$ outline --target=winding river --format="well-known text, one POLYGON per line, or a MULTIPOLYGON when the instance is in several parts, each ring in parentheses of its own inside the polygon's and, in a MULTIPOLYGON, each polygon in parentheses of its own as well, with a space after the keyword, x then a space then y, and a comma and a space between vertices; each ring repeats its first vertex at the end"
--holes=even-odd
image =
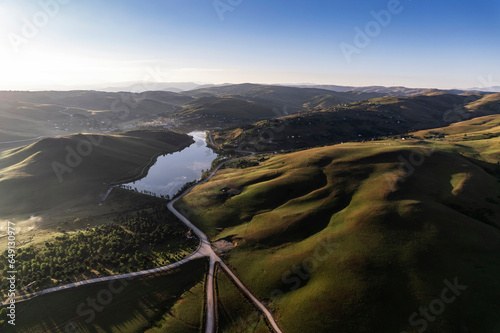
POLYGON ((206 140, 206 132, 198 131, 187 133, 194 138, 195 142, 190 146, 181 151, 165 155, 159 157, 154 165, 149 170, 147 176, 137 181, 126 184, 123 184, 135 188, 139 191, 148 191, 154 193, 159 196, 162 195, 168 195, 171 197, 177 193, 187 182, 200 179, 202 174, 202 170, 208 170, 211 166, 211 162, 218 156, 211 148, 207 147, 206 140))

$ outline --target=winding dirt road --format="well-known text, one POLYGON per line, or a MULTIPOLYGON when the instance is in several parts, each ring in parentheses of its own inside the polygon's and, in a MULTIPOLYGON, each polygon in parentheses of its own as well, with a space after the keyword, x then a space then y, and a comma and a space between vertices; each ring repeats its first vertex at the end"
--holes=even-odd
POLYGON ((238 286, 254 304, 258 308, 263 312, 275 332, 282 333, 274 318, 269 310, 253 295, 214 251, 207 236, 189 220, 174 208, 176 201, 188 194, 193 188, 206 182, 212 178, 215 174, 224 164, 238 159, 238 158, 226 161, 218 165, 209 175, 205 180, 189 188, 179 196, 168 203, 168 209, 173 213, 199 237, 200 241, 200 247, 198 252, 204 254, 210 258, 210 263, 207 281, 207 285, 206 289, 207 293, 206 298, 207 311, 206 318, 206 333, 211 333, 215 331, 215 295, 214 282, 215 264, 218 263, 225 270, 228 275, 238 286))
MULTIPOLYGON (((131 278, 141 276, 153 274, 174 269, 188 262, 200 258, 209 257, 209 268, 206 289, 206 316, 205 333, 211 333, 215 332, 216 317, 215 314, 215 290, 214 286, 215 264, 218 263, 221 267, 236 284, 239 288, 266 317, 268 322, 276 333, 282 333, 270 311, 256 298, 214 251, 207 236, 198 228, 175 208, 174 205, 177 201, 189 193, 193 188, 206 182, 226 163, 239 159, 235 158, 221 163, 213 170, 205 180, 190 187, 179 196, 168 203, 167 208, 175 215, 189 228, 197 235, 200 240, 200 244, 197 250, 187 257, 175 263, 169 265, 148 270, 117 275, 97 278, 81 281, 47 289, 23 296, 23 298, 16 299, 16 302, 22 302, 38 296, 78 287, 98 283, 114 280, 131 278)), ((8 304, 9 300, 2 303, 4 305, 8 304)))

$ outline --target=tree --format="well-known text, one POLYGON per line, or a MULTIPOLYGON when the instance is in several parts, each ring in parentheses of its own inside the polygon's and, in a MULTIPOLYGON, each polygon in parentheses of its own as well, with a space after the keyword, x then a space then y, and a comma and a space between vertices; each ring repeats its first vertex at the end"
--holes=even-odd
POLYGON ((3 307, 0 311, 0 326, 1 326, 5 323, 5 319, 2 318, 6 318, 7 310, 7 308, 3 307))

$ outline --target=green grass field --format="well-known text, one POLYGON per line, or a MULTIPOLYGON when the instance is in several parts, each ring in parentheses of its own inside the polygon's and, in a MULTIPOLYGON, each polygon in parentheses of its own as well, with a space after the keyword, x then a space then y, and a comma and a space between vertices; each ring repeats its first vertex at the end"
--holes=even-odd
POLYGON ((202 332, 202 328, 204 324, 204 300, 205 296, 204 281, 201 281, 190 289, 185 291, 177 302, 169 311, 159 318, 152 327, 144 332, 147 333, 168 333, 172 332, 177 333, 197 333, 202 332))
MULTIPOLYGON (((500 328, 500 302, 496 296, 500 293, 500 284, 496 278, 500 273, 500 181, 498 128, 491 122, 498 122, 499 116, 491 116, 456 125, 449 128, 463 126, 463 130, 456 130, 450 139, 424 139, 422 133, 415 133, 415 139, 351 143, 312 149, 281 155, 270 155, 257 166, 241 169, 223 169, 207 183, 197 187, 178 204, 193 212, 190 217, 214 239, 230 237, 236 245, 228 260, 245 284, 276 312, 278 323, 285 332, 416 332, 424 327, 422 323, 410 323, 409 316, 438 298, 445 287, 444 280, 452 281, 456 279, 468 287, 431 322, 427 321, 426 332, 498 332, 500 328), (241 194, 228 196, 220 191, 225 187, 241 189, 241 194), (478 136, 484 130, 495 135, 478 136)), ((433 131, 447 132, 447 128, 433 131)))
POLYGON ((100 284, 73 289, 69 291, 40 296, 32 300, 17 304, 16 325, 14 330, 9 324, 1 328, 2 332, 49 332, 53 333, 80 332, 84 333, 113 332, 170 332, 174 333, 189 332, 200 332, 202 324, 203 292, 203 284, 206 267, 206 261, 201 259, 186 264, 175 271, 154 276, 129 280, 124 283, 116 282, 110 287, 109 283, 100 284), (92 311, 92 307, 87 298, 92 298, 96 300, 97 307, 92 311), (163 330, 159 329, 163 323, 167 323, 163 330), (189 307, 183 306, 187 302, 191 303, 189 307))
MULTIPOLYGON (((54 232, 54 237, 43 244, 37 244, 33 242, 28 246, 17 247, 15 256, 17 273, 16 286, 18 295, 97 277, 134 272, 164 266, 175 262, 191 254, 199 246, 199 239, 188 239, 184 236, 188 230, 165 206, 165 200, 151 200, 157 205, 150 209, 144 209, 133 214, 127 214, 113 217, 113 221, 94 228, 83 228, 81 220, 77 224, 83 229, 75 233, 70 233, 59 227, 54 232), (30 290, 25 291, 28 285, 30 290)), ((7 285, 5 279, 9 276, 7 272, 8 252, 0 252, 0 294, 3 300, 7 298, 7 285)))
MULTIPOLYGON (((63 229, 65 234, 70 236, 75 234, 79 231, 88 228, 93 228, 108 223, 113 222, 117 219, 123 216, 136 214, 142 210, 151 211, 157 204, 166 202, 163 199, 157 198, 131 191, 115 188, 111 193, 106 201, 101 205, 95 203, 76 205, 48 210, 32 216, 28 214, 21 214, 7 219, 16 223, 16 241, 19 247, 31 245, 38 246, 48 241, 52 241, 54 237, 64 235, 57 228, 63 229)), ((4 227, 0 231, 0 237, 6 237, 7 231, 5 227, 7 224, 7 220, 0 220, 0 224, 4 227)))
POLYGON ((63 137, 44 139, 28 146, 0 152, 0 195, 3 199, 0 203, 0 217, 5 219, 20 214, 36 214, 57 207, 70 208, 78 204, 89 203, 98 203, 110 184, 117 182, 136 179, 142 176, 156 156, 180 150, 193 142, 189 136, 170 132, 140 132, 136 131, 118 135, 79 134, 63 137))
POLYGON ((217 305, 217 332, 222 333, 235 333, 239 332, 266 333, 271 332, 267 326, 264 317, 259 313, 251 302, 245 298, 239 290, 228 277, 225 272, 218 268, 216 275, 217 305))
POLYGON ((458 95, 442 93, 431 93, 424 95, 401 97, 381 97, 353 103, 304 111, 275 119, 265 120, 235 128, 222 128, 212 132, 215 144, 220 147, 229 149, 236 147, 243 149, 247 146, 250 150, 265 152, 296 149, 302 149, 351 141, 367 141, 378 138, 404 134, 422 129, 427 129, 445 126, 453 122, 499 113, 498 104, 500 94, 486 95, 458 95))

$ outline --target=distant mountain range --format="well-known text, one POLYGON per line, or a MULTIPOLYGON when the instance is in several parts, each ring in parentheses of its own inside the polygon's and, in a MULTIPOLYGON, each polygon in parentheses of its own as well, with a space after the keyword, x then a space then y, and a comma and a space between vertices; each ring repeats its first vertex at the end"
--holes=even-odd
POLYGON ((410 131, 446 126, 451 123, 488 115, 500 114, 500 94, 481 94, 463 95, 440 93, 403 97, 387 96, 341 106, 336 106, 305 111, 271 120, 261 121, 236 128, 222 129, 214 132, 215 143, 221 147, 268 151, 314 147, 348 141, 356 141, 373 140, 379 137, 403 134, 410 131))
POLYGON ((434 92, 444 92, 452 94, 458 94, 478 92, 500 92, 500 86, 494 87, 473 88, 464 90, 460 89, 446 89, 424 88, 409 88, 401 86, 394 86, 390 87, 380 86, 366 86, 362 87, 331 85, 294 85, 295 87, 304 88, 315 88, 336 91, 336 92, 355 91, 370 93, 378 93, 386 95, 401 96, 409 96, 433 93, 434 92))
MULTIPOLYGON (((372 119, 373 112, 368 113, 370 119, 377 123, 384 117, 384 123, 373 130, 367 130, 365 134, 352 130, 352 135, 339 137, 340 141, 347 139, 351 140, 353 135, 361 134, 365 137, 388 133, 398 133, 402 130, 419 129, 446 125, 446 122, 427 120, 427 105, 418 102, 424 97, 437 103, 437 109, 441 112, 465 105, 462 100, 468 100, 467 104, 486 96, 495 96, 494 94, 476 91, 424 89, 417 89, 401 87, 369 87, 311 86, 297 87, 277 85, 244 84, 226 85, 199 85, 195 83, 180 83, 173 87, 173 82, 164 85, 178 90, 196 87, 196 89, 181 91, 112 92, 85 90, 63 91, 0 91, 0 150, 12 147, 11 141, 25 141, 33 138, 83 132, 98 132, 111 133, 130 129, 140 126, 162 126, 173 130, 184 131, 242 126, 264 120, 293 115, 302 111, 328 111, 323 114, 336 119, 343 112, 347 113, 339 119, 350 118, 357 129, 361 119, 352 110, 365 114, 365 109, 379 103, 404 106, 406 112, 410 111, 416 116, 396 124, 392 119, 385 119, 387 114, 377 113, 376 118, 372 119), (392 98, 397 100, 396 104, 389 103, 392 98), (397 99, 412 98, 408 101, 397 99), (426 124, 420 127, 414 124, 426 124)), ((328 134, 327 143, 334 137, 328 134)), ((494 97, 494 105, 499 105, 494 97)), ((323 116, 315 115, 318 120, 323 116)), ((487 114, 498 112, 494 110, 487 114)))
MULTIPOLYGON (((433 92, 445 92, 453 94, 458 94, 475 91, 486 92, 500 92, 500 86, 482 87, 476 87, 468 89, 447 89, 425 88, 410 88, 402 86, 360 86, 329 85, 315 84, 276 84, 272 85, 258 84, 252 84, 255 86, 277 86, 305 88, 328 90, 336 92, 340 92, 355 91, 369 93, 380 93, 386 95, 390 94, 396 96, 409 96, 433 92)), ((97 90, 112 92, 128 91, 129 92, 142 92, 150 90, 158 90, 175 92, 179 92, 209 88, 213 88, 233 86, 244 86, 248 84, 233 84, 229 83, 219 84, 205 84, 190 82, 126 82, 128 83, 101 85, 97 90)))
POLYGON ((214 88, 232 86, 243 86, 247 85, 262 86, 276 86, 302 88, 319 89, 337 92, 342 92, 353 91, 369 93, 378 93, 386 95, 401 96, 409 96, 433 92, 445 92, 455 94, 459 94, 469 92, 487 92, 491 93, 500 92, 500 86, 497 85, 489 86, 476 87, 468 89, 448 89, 426 88, 412 88, 401 86, 356 86, 336 85, 307 83, 301 84, 248 84, 250 83, 238 84, 229 83, 217 84, 197 82, 171 82, 149 81, 131 81, 127 82, 113 82, 83 85, 77 85, 55 86, 49 90, 56 91, 83 90, 94 90, 106 92, 130 92, 139 93, 149 91, 168 91, 177 93, 208 88, 214 88))
MULTIPOLYGON (((164 124, 155 120, 169 118, 177 130, 202 129, 235 125, 291 114, 306 108, 327 107, 359 101, 384 95, 375 93, 351 92, 336 92, 322 89, 248 84, 222 86, 198 86, 198 89, 179 92, 157 90, 137 93, 129 92, 111 92, 87 90, 59 91, 0 91, 0 143, 28 139, 38 137, 83 132, 110 132, 132 128, 138 124, 154 122, 158 125, 164 124)), ((0 148, 8 147, 3 144, 0 148)))
POLYGON ((485 92, 500 92, 500 86, 492 86, 492 87, 472 88, 472 90, 475 90, 485 92))
POLYGON ((108 92, 134 92, 139 93, 147 91, 162 91, 179 92, 214 86, 213 84, 200 84, 192 82, 126 82, 128 83, 115 84, 111 84, 97 89, 108 92))
POLYGON ((383 94, 370 92, 347 91, 337 92, 330 90, 318 88, 304 88, 273 85, 245 84, 235 84, 237 85, 216 86, 183 92, 182 94, 194 97, 205 97, 210 96, 225 97, 232 96, 236 98, 248 100, 260 104, 266 105, 281 110, 286 107, 288 113, 294 113, 305 108, 315 107, 320 105, 324 107, 348 103, 384 96, 383 94))

